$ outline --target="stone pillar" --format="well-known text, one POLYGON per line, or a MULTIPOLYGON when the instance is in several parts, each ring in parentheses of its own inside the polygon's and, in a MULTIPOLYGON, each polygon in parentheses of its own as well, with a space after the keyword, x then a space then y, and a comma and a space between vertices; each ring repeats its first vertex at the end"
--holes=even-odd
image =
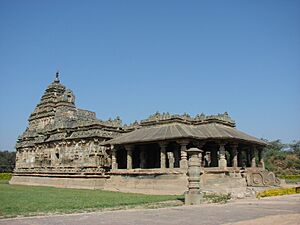
POLYGON ((167 143, 165 142, 161 142, 159 143, 160 149, 160 168, 165 169, 166 167, 166 151, 167 143))
POLYGON ((250 147, 245 150, 246 154, 246 158, 247 162, 246 163, 246 167, 252 166, 251 165, 251 148, 250 147))
POLYGON ((145 168, 146 163, 145 154, 145 150, 144 149, 140 149, 140 168, 145 168))
POLYGON ((254 168, 256 167, 256 156, 255 158, 256 153, 257 149, 256 151, 256 146, 253 146, 251 150, 251 167, 254 168))
POLYGON ((192 149, 187 150, 188 154, 190 155, 188 163, 188 174, 187 172, 188 178, 188 190, 185 194, 185 205, 200 205, 202 198, 203 200, 203 196, 200 190, 200 176, 201 166, 199 158, 199 154, 203 151, 197 148, 190 148, 192 149))
POLYGON ((219 168, 222 169, 227 169, 227 161, 225 155, 225 144, 227 143, 219 143, 219 168))
POLYGON ((128 145, 126 146, 125 147, 125 148, 127 152, 127 169, 132 169, 132 156, 133 146, 129 145, 128 145))
POLYGON ((242 160, 243 156, 243 152, 241 148, 239 152, 238 150, 238 156, 237 154, 238 161, 238 165, 241 167, 243 167, 243 161, 242 160))
POLYGON ((174 160, 174 167, 180 167, 180 163, 179 165, 180 159, 180 151, 176 149, 177 150, 174 150, 172 151, 174 160))
POLYGON ((237 150, 238 144, 234 143, 233 145, 232 143, 232 152, 233 156, 232 159, 232 167, 237 168, 238 166, 238 154, 237 150))
POLYGON ((200 154, 199 152, 199 158, 200 164, 202 167, 203 162, 202 164, 202 152, 203 152, 202 148, 205 144, 205 142, 196 142, 197 149, 198 147, 200 151, 201 150, 200 154))
POLYGON ((118 169, 117 158, 117 152, 113 145, 111 145, 112 159, 112 170, 117 170, 118 169))
POLYGON ((261 169, 265 170, 265 167, 263 155, 263 149, 259 149, 258 153, 259 161, 259 165, 261 169))
POLYGON ((173 170, 175 161, 174 154, 173 152, 172 152, 168 152, 167 155, 169 163, 169 168, 172 168, 173 170))
POLYGON ((188 167, 187 154, 186 150, 187 152, 187 146, 189 142, 185 140, 180 141, 178 142, 181 146, 181 152, 180 167, 182 169, 187 169, 188 167))

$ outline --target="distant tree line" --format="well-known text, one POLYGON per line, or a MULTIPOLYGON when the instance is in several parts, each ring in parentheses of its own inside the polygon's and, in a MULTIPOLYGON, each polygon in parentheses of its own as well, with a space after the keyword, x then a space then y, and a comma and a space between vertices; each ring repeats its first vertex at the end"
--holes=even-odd
POLYGON ((300 174, 300 141, 293 141, 292 143, 286 144, 282 143, 281 140, 277 140, 273 141, 268 141, 269 145, 265 149, 264 157, 265 159, 265 165, 267 170, 272 171, 277 175, 287 175, 300 174))
POLYGON ((15 168, 15 164, 16 152, 4 151, 0 151, 0 172, 13 172, 14 166, 15 168))

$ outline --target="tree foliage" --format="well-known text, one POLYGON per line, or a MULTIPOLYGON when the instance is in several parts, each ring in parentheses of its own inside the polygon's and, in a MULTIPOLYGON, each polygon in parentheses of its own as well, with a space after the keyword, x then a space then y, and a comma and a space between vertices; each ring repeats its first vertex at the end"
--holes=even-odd
POLYGON ((293 141, 289 146, 294 154, 296 154, 300 159, 300 141, 293 141))
POLYGON ((300 174, 300 141, 295 141, 289 144, 285 144, 283 143, 279 140, 274 140, 276 141, 268 141, 269 145, 265 148, 265 156, 264 154, 266 169, 267 169, 274 172, 278 175, 300 174))
POLYGON ((0 151, 0 172, 12 172, 15 166, 15 160, 16 154, 15 152, 5 151, 0 151))

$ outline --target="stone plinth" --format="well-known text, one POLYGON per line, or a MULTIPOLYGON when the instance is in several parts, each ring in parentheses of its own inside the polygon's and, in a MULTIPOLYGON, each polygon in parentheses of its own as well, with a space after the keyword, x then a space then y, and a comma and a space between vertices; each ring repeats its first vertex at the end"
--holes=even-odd
POLYGON ((185 205, 197 205, 201 204, 201 203, 203 199, 203 193, 200 192, 200 191, 197 193, 188 193, 190 192, 185 193, 185 205))

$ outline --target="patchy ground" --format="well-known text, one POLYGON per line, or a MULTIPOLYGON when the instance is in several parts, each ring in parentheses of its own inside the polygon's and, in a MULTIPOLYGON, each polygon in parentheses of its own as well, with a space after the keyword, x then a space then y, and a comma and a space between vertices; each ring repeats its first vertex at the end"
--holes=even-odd
POLYGON ((169 204, 173 204, 172 202, 177 200, 180 196, 149 195, 113 192, 98 190, 72 189, 37 186, 9 185, 7 181, 0 180, 0 218, 22 216, 29 216, 50 214, 57 213, 61 214, 70 213, 87 212, 103 210, 108 208, 113 209, 121 209, 145 205, 151 207, 151 204, 165 204, 159 202, 172 200, 169 204))
POLYGON ((90 225, 95 224, 116 225, 132 225, 136 224, 141 225, 157 224, 164 225, 175 225, 179 224, 192 225, 216 225, 220 224, 245 225, 258 225, 262 224, 267 225, 295 225, 300 224, 300 195, 288 195, 286 196, 270 197, 261 199, 241 200, 224 204, 205 204, 198 206, 183 206, 167 208, 153 209, 139 209, 99 212, 74 214, 68 215, 58 215, 26 218, 4 219, 0 220, 0 225, 19 225, 29 224, 58 225, 60 224, 69 225, 85 224, 90 225))

